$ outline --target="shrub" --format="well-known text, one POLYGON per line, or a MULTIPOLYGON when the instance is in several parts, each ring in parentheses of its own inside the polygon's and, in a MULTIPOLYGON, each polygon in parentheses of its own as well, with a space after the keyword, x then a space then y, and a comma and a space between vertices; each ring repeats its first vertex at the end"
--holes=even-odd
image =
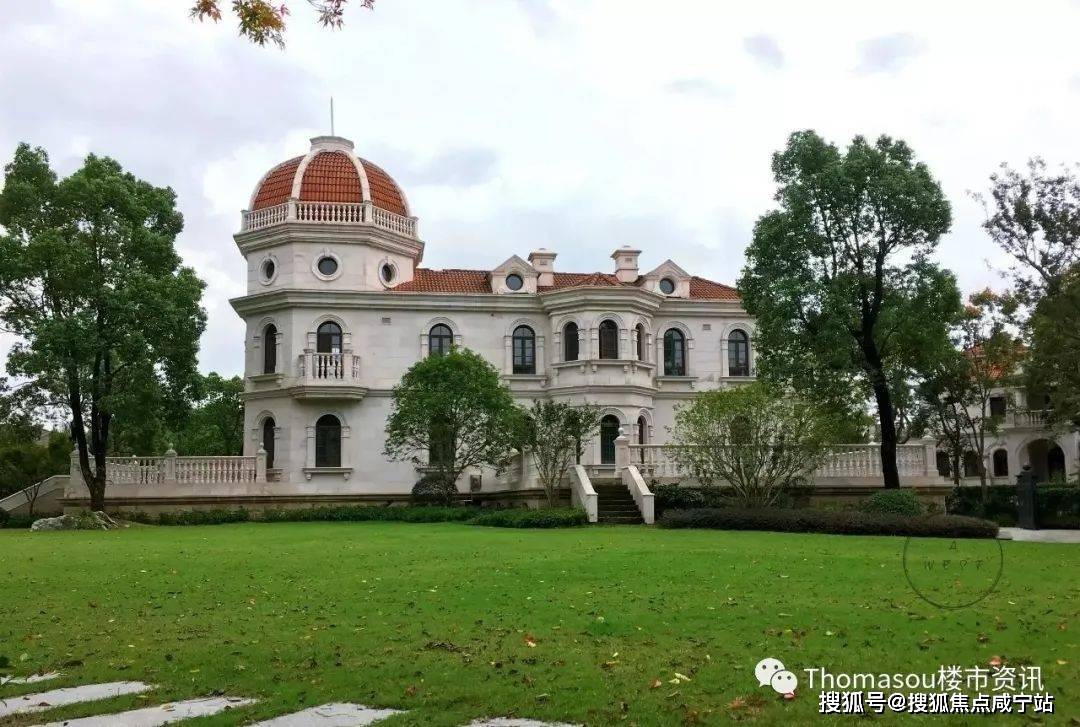
POLYGON ((0 511, 4 513, 0 517, 0 528, 7 529, 28 529, 35 521, 44 517, 50 517, 50 515, 34 514, 35 515, 21 514, 13 514, 6 511, 0 511))
POLYGON ((588 520, 586 513, 582 510, 574 508, 544 508, 542 509, 508 509, 494 510, 482 513, 472 520, 470 524, 485 526, 519 528, 551 528, 570 527, 587 524, 588 520))
POLYGON ((755 509, 718 508, 674 511, 665 514, 658 522, 661 527, 674 528, 703 528, 733 530, 750 530, 865 535, 884 535, 963 538, 991 538, 997 535, 998 527, 995 523, 970 517, 947 515, 912 517, 890 514, 873 514, 854 511, 829 511, 806 509, 755 509))
POLYGON ((433 505, 448 506, 456 500, 458 492, 455 483, 447 481, 441 474, 435 472, 426 474, 418 481, 414 485, 411 492, 411 499, 413 503, 420 505, 433 505))
POLYGON ((420 523, 441 522, 460 522, 470 520, 479 512, 474 508, 422 506, 396 507, 350 505, 348 506, 329 506, 308 508, 267 510, 262 513, 262 520, 266 522, 302 522, 315 521, 338 522, 378 521, 391 521, 420 523))
MULTIPOLYGON (((1017 512, 1016 486, 1007 485, 987 486, 987 500, 984 512, 980 487, 967 487, 955 488, 946 499, 947 511, 952 514, 979 516, 992 520, 1003 526, 1012 526, 1016 524, 1017 512)), ((1073 529, 1080 528, 1080 487, 1072 486, 1038 485, 1036 489, 1036 519, 1039 527, 1073 529)))
POLYGON ((654 484, 651 489, 655 497, 654 502, 655 509, 658 514, 670 509, 685 509, 726 507, 732 504, 733 500, 731 491, 726 492, 718 487, 687 487, 676 484, 654 484))
POLYGON ((251 516, 248 510, 242 508, 234 510, 219 509, 203 510, 192 510, 169 512, 163 512, 158 515, 157 523, 164 526, 185 525, 212 525, 243 522, 251 521, 251 516))
POLYGON ((873 514, 891 514, 909 516, 917 516, 923 514, 923 509, 913 490, 893 489, 887 489, 875 493, 860 503, 858 508, 861 512, 873 514))

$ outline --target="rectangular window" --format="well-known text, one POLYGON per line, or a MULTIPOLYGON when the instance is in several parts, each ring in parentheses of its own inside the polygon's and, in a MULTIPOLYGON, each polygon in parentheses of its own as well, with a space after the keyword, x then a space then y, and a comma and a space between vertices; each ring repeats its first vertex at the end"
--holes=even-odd
POLYGON ((990 413, 992 417, 1003 418, 1006 414, 1006 400, 1004 396, 992 396, 989 401, 990 407, 990 413))

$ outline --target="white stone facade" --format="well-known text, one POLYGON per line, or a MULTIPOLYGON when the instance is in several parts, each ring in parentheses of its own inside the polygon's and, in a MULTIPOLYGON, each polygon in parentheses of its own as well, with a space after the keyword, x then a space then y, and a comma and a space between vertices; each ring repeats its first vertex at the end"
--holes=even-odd
MULTIPOLYGON (((311 180, 303 176, 313 155, 329 152, 352 156, 350 142, 326 137, 313 140, 313 150, 300 164, 286 201, 267 209, 246 211, 236 242, 247 263, 247 294, 231 302, 245 322, 246 433, 244 455, 254 456, 262 446, 271 451, 270 480, 298 483, 313 494, 406 495, 421 474, 412 463, 386 461, 382 451, 392 388, 410 366, 430 353, 429 336, 435 326, 447 326, 454 344, 478 352, 501 371, 516 400, 525 407, 538 397, 593 404, 612 416, 635 444, 665 442, 677 406, 699 392, 749 381, 753 374, 752 323, 732 289, 691 275, 671 260, 644 274, 637 269, 639 251, 624 246, 613 252, 614 265, 602 274, 560 273, 554 251, 538 250, 523 258, 515 255, 486 271, 432 271, 419 267, 425 245, 416 234, 416 218, 393 214, 364 196, 353 202, 321 202, 319 219, 302 219, 301 210, 315 203, 296 198, 311 180), (340 461, 321 456, 316 423, 327 414, 340 423, 340 461), (535 360, 532 371, 515 373, 514 332, 523 325, 533 331, 535 360), (578 357, 567 361, 567 327, 577 325, 578 357), (670 331, 669 363, 665 370, 665 334, 670 331)), ((492 472, 466 473, 458 487, 478 489, 470 474, 479 474, 481 492, 526 487, 529 476, 513 471, 497 477, 492 472)), ((598 438, 587 451, 582 462, 595 468, 614 462, 598 438)), ((368 181, 359 190, 367 196, 368 181)))

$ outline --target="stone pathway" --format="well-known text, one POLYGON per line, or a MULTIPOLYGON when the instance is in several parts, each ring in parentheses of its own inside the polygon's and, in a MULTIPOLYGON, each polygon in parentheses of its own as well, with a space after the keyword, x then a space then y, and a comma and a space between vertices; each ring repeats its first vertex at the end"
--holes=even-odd
POLYGON ((225 697, 213 697, 202 699, 195 699, 111 714, 72 719, 50 723, 43 727, 156 727, 193 718, 213 715, 232 708, 253 704, 256 700, 225 697))
POLYGON ((352 703, 335 703, 323 705, 258 723, 253 727, 305 727, 309 725, 324 725, 328 727, 364 727, 402 712, 400 710, 388 709, 374 709, 352 703))
POLYGON ((51 708, 86 702, 103 700, 123 695, 140 693, 151 689, 151 686, 141 682, 111 682, 105 683, 63 688, 40 693, 18 696, 0 700, 0 717, 44 711, 51 708))
POLYGON ((1058 543, 1073 543, 1080 544, 1080 530, 1060 530, 1056 529, 1036 530, 1030 530, 1014 527, 1001 527, 999 531, 998 539, 1003 539, 1027 542, 1058 543))
MULTIPOLYGON (((193 699, 108 714, 77 718, 47 724, 40 727, 154 727, 217 714, 226 710, 255 704, 255 699, 223 696, 193 699)), ((123 695, 136 694, 152 690, 154 686, 139 682, 128 681, 76 686, 0 699, 0 718, 12 715, 39 712, 58 707, 103 700, 123 695)), ((328 727, 366 727, 404 712, 394 709, 378 709, 351 703, 330 703, 257 723, 254 727, 306 727, 310 725, 328 727)), ((580 727, 562 723, 550 723, 518 718, 491 718, 472 721, 467 727, 580 727)), ((60 673, 52 673, 5 679, 0 684, 32 684, 57 678, 60 673)))

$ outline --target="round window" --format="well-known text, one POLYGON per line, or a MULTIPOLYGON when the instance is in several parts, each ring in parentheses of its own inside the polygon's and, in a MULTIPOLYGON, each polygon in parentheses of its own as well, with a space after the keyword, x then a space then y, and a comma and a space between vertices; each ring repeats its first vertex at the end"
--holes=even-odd
POLYGON ((380 275, 383 282, 387 284, 392 283, 395 277, 395 267, 390 263, 384 263, 380 268, 380 275))
POLYGON ((517 274, 511 274, 506 277, 506 285, 510 290, 515 291, 520 290, 523 286, 523 278, 517 274))
POLYGON ((274 261, 271 259, 266 259, 262 265, 262 274, 264 280, 269 281, 273 279, 276 271, 276 267, 274 261))
POLYGON ((325 256, 320 258, 317 264, 317 268, 320 273, 325 276, 332 276, 338 271, 338 263, 336 259, 329 256, 325 256))
POLYGON ((660 280, 659 286, 662 293, 666 295, 672 295, 675 291, 675 285, 674 281, 669 278, 664 278, 660 280))

